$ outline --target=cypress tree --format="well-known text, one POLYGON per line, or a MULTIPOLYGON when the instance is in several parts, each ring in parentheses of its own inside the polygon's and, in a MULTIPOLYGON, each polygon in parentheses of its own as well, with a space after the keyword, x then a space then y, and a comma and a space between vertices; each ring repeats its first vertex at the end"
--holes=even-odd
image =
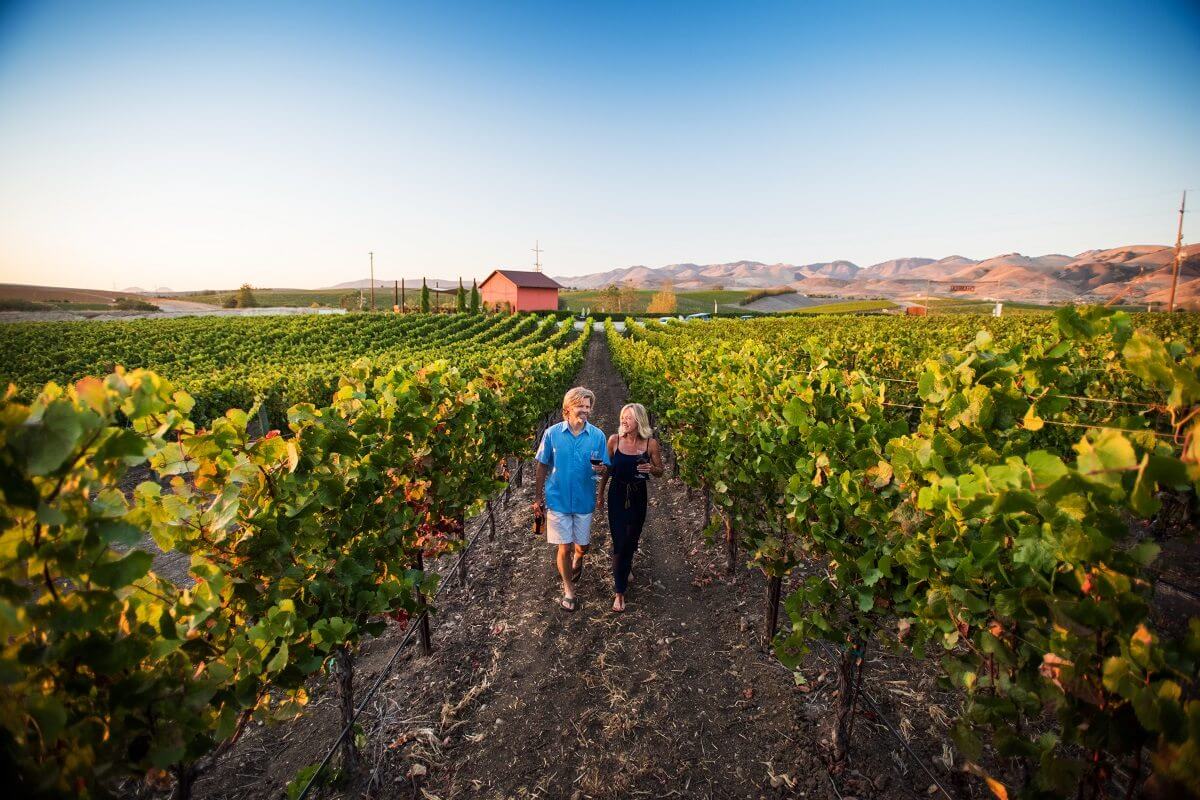
POLYGON ((479 313, 480 309, 480 296, 477 285, 475 280, 473 278, 473 285, 470 298, 470 313, 479 313))
POLYGON ((421 313, 429 313, 431 310, 430 295, 430 291, 427 285, 425 278, 422 278, 422 287, 420 303, 421 313))
POLYGON ((467 300, 461 277, 459 279, 459 285, 456 296, 456 311, 459 313, 464 313, 467 308, 467 300))

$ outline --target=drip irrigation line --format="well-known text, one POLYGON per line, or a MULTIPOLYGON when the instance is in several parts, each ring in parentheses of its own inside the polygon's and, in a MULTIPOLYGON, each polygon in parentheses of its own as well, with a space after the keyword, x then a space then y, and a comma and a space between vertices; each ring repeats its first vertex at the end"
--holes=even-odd
POLYGON ((825 770, 826 774, 837 800, 843 800, 843 796, 838 789, 836 782, 832 774, 826 766, 825 770))
MULTIPOLYGON (((357 708, 351 720, 342 730, 296 799, 304 800, 349 732, 353 729, 361 713, 372 699, 389 673, 400 653, 412 638, 422 620, 428 616, 428 608, 411 620, 405 635, 395 649, 377 678, 357 708)), ((458 568, 486 526, 486 519, 481 518, 482 522, 448 572, 448 577, 440 583, 430 600, 436 600, 459 576, 458 568)))
MULTIPOLYGON (((1161 412, 1164 410, 1161 405, 1155 404, 1140 403, 1116 399, 1062 394, 1050 393, 1043 396, 1043 399, 1063 399, 1086 402, 1091 402, 1118 405, 1122 405, 1161 412)), ((868 373, 862 373, 886 382, 899 383, 910 385, 920 385, 918 380, 902 379, 868 373)))
MULTIPOLYGON (((1104 431, 1116 431, 1126 433, 1142 433, 1152 435, 1170 442, 1176 442, 1175 434, 1147 429, 1133 429, 1116 426, 1109 426, 1086 423, 1076 423, 1042 419, 1044 424, 1064 427, 1104 431)), ((916 410, 924 410, 925 407, 910 404, 894 403, 882 400, 882 406, 916 410)))
POLYGON ((1078 423, 1049 420, 1043 419, 1043 424, 1053 425, 1065 427, 1098 430, 1103 431, 1117 431, 1127 433, 1139 433, 1148 434, 1174 442, 1176 438, 1175 434, 1155 431, 1148 429, 1133 429, 1116 426, 1107 426, 1084 423, 1078 423))
MULTIPOLYGON (((865 689, 860 689, 861 694, 871 707, 874 714, 881 720, 892 735, 903 747, 911 759, 933 782, 948 800, 954 800, 954 798, 931 771, 923 760, 919 758, 883 713, 865 689)), ((837 655, 826 643, 820 640, 812 640, 821 645, 826 656, 836 661, 837 655)), ((792 675, 792 670, 773 658, 770 663, 792 675)), ((832 775, 826 767, 826 773, 837 792, 832 775)), ((839 792, 838 797, 842 797, 839 792)))
MULTIPOLYGON (((919 758, 883 713, 865 688, 860 688, 858 693, 865 699, 875 715, 881 720, 892 735, 903 747, 910 757, 933 782, 936 786, 948 800, 953 800, 953 797, 923 760, 919 758)), ((838 654, 831 652, 831 647, 821 640, 815 640, 824 649, 826 656, 836 660, 838 654)))

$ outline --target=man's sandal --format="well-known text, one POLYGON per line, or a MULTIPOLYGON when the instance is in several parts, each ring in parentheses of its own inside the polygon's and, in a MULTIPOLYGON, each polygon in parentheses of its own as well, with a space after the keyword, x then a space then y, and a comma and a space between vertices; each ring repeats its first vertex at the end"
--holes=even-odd
POLYGON ((576 597, 568 597, 564 595, 559 602, 560 607, 569 612, 573 612, 576 610, 578 601, 576 597))

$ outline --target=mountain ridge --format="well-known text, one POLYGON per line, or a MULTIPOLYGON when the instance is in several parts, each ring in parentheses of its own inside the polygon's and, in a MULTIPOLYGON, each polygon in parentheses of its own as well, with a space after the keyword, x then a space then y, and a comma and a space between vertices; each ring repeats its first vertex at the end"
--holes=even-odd
MULTIPOLYGON (((1169 293, 1174 249, 1165 245, 1128 245, 1089 250, 1073 255, 1057 253, 1029 256, 1013 251, 978 261, 956 254, 937 259, 925 257, 901 257, 862 267, 848 260, 794 264, 741 260, 717 264, 678 263, 655 267, 639 265, 580 276, 554 278, 568 288, 593 289, 618 283, 648 290, 670 283, 677 290, 791 288, 802 294, 808 293, 846 297, 881 297, 899 299, 925 294, 999 300, 1057 302, 1106 302, 1116 296, 1130 302, 1161 302, 1169 293)), ((1200 305, 1200 244, 1185 246, 1176 302, 1192 307, 1200 305)))

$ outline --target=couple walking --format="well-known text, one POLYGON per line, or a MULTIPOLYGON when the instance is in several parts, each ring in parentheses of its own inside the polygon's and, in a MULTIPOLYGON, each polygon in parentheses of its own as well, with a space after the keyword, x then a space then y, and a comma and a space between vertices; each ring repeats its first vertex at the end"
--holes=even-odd
POLYGON ((535 512, 545 511, 547 543, 557 546, 557 566, 564 586, 560 606, 570 612, 577 608, 576 583, 582 575, 594 510, 604 511, 606 498, 613 557, 614 612, 625 611, 625 594, 634 555, 646 516, 648 476, 662 476, 663 466, 658 442, 653 438, 646 410, 641 404, 628 404, 621 409, 619 433, 608 436, 589 422, 595 400, 594 392, 580 386, 569 390, 562 400, 563 421, 545 430, 536 457, 535 512))

